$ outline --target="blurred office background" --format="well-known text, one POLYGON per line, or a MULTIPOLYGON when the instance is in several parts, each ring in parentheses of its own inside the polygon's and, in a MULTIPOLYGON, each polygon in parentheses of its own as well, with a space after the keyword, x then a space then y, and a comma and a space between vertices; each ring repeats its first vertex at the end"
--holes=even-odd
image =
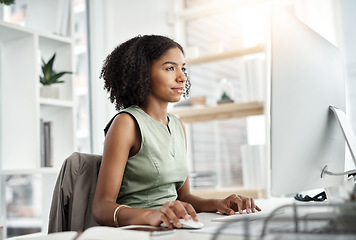
POLYGON ((347 114, 352 126, 356 130, 356 45, 356 32, 354 28, 356 4, 353 0, 132 0, 16 0, 12 5, 0 4, 0 134, 0 226, 4 226, 4 234, 8 237, 34 232, 46 232, 52 191, 61 163, 74 151, 102 154, 104 140, 103 128, 116 112, 103 88, 103 80, 99 78, 103 60, 120 43, 136 35, 159 34, 173 38, 185 48, 189 75, 192 83, 190 99, 169 106, 169 111, 180 113, 191 108, 210 109, 208 120, 200 117, 187 121, 188 156, 192 189, 203 196, 222 195, 237 191, 254 197, 269 197, 268 174, 268 127, 265 103, 268 96, 268 66, 269 10, 273 4, 282 5, 317 32, 342 50, 345 62, 347 101, 347 114), (65 76, 66 83, 60 87, 59 98, 41 96, 38 78, 42 58, 49 59, 53 53, 57 54, 55 66, 62 71, 71 70, 74 74, 65 76), (49 163, 43 162, 43 143, 41 122, 49 122, 51 126, 50 145, 51 155, 49 163), (226 103, 217 104, 225 92, 232 102, 224 113, 219 112, 226 103), (241 108, 245 103, 249 112, 240 114, 241 108))

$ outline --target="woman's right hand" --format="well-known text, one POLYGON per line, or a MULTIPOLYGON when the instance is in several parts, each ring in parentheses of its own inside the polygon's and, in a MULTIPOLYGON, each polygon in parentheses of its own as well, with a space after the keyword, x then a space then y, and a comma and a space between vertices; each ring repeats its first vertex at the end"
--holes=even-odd
POLYGON ((175 227, 180 228, 182 226, 180 222, 179 223, 179 219, 183 219, 187 220, 192 219, 195 221, 198 221, 197 215, 195 210, 194 209, 191 204, 177 200, 173 201, 171 201, 167 202, 158 209, 153 211, 152 212, 149 217, 149 224, 153 226, 159 226, 162 222, 166 224, 168 228, 173 229, 173 223, 175 227))

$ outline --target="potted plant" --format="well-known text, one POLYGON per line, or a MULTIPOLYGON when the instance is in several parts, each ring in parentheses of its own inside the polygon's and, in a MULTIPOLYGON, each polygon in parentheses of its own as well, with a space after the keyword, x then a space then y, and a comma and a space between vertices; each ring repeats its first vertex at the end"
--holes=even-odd
POLYGON ((218 100, 218 104, 234 102, 233 101, 232 97, 233 93, 233 83, 227 79, 225 78, 224 78, 220 80, 219 88, 220 92, 220 99, 218 100))
POLYGON ((230 97, 227 92, 224 91, 221 96, 221 98, 218 102, 218 104, 225 103, 229 103, 234 101, 230 98, 230 97))
POLYGON ((0 0, 0 3, 2 3, 6 5, 10 5, 15 3, 15 0, 0 0))
POLYGON ((54 71, 53 66, 54 61, 56 56, 55 52, 51 59, 47 62, 46 63, 42 57, 42 65, 41 70, 42 68, 42 74, 40 77, 40 81, 42 85, 40 93, 41 97, 52 98, 58 98, 59 96, 59 89, 57 88, 53 88, 52 85, 55 84, 63 83, 64 81, 59 79, 64 75, 67 74, 72 74, 72 72, 66 71, 58 72, 54 71))

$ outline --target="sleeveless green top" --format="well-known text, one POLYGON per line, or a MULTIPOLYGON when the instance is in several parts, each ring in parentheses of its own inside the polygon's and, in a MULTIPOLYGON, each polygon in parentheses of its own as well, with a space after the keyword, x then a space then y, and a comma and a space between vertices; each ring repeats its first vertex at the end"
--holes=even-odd
POLYGON ((168 201, 172 201, 177 199, 177 191, 184 183, 188 175, 188 167, 186 159, 186 149, 184 133, 180 122, 177 117, 171 114, 167 113, 168 121, 168 128, 162 123, 154 119, 147 114, 139 106, 132 106, 119 112, 125 112, 134 117, 138 124, 141 134, 141 146, 139 151, 136 155, 129 158, 125 168, 121 187, 116 202, 120 204, 128 205, 134 208, 158 208, 168 201))

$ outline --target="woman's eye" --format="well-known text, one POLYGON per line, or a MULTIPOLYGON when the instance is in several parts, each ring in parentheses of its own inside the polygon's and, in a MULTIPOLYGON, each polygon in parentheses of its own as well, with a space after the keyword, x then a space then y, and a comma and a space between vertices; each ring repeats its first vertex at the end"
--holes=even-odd
POLYGON ((174 71, 174 67, 172 66, 173 67, 168 67, 166 70, 170 71, 174 71))
POLYGON ((186 73, 187 70, 184 66, 182 69, 182 72, 186 73))

